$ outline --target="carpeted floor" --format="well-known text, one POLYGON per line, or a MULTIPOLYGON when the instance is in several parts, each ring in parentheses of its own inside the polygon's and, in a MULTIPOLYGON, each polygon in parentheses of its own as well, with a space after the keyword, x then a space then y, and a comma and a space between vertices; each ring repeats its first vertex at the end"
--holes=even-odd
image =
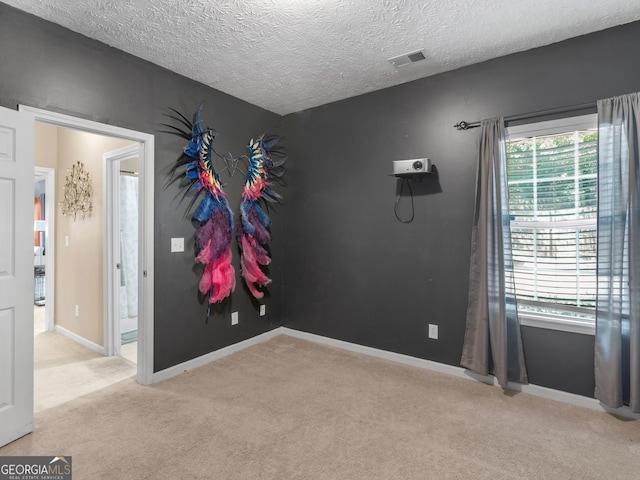
POLYGON ((133 343, 122 346, 122 356, 105 357, 87 348, 57 332, 45 330, 45 307, 34 307, 34 409, 36 413, 61 405, 80 396, 103 389, 113 384, 136 375, 137 344, 133 343))
POLYGON ((640 423, 524 394, 506 394, 499 388, 333 348, 282 335, 151 387, 140 386, 131 378, 37 414, 35 432, 1 449, 0 455, 72 455, 75 479, 353 479, 481 479, 502 480, 525 479, 631 479, 640 477, 640 423))

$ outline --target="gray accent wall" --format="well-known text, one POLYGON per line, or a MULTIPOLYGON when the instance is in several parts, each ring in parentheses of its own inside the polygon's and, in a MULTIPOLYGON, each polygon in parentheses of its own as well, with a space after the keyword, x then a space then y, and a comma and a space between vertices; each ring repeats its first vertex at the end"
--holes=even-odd
MULTIPOLYGON (((283 324, 290 328, 452 365, 459 365, 465 329, 471 231, 474 201, 479 130, 457 131, 452 126, 463 119, 470 122, 496 116, 510 116, 592 102, 599 99, 640 90, 640 64, 637 60, 637 47, 640 43, 640 23, 636 23, 516 54, 286 116, 291 158, 284 227, 285 261, 283 324), (400 223, 393 214, 400 181, 390 175, 393 160, 431 157, 437 173, 413 184, 415 219, 411 224, 400 223), (428 339, 428 323, 439 325, 439 340, 428 339)), ((523 342, 531 383, 588 396, 593 396, 593 336, 524 327, 523 342)), ((411 204, 406 188, 399 204, 402 217, 409 217, 411 204)))
MULTIPOLYGON (((186 203, 180 203, 177 197, 182 192, 175 186, 165 188, 167 170, 178 157, 186 142, 176 136, 160 133, 170 106, 190 116, 204 100, 203 123, 219 131, 215 145, 220 153, 232 152, 236 156, 246 153, 245 146, 251 138, 282 123, 281 117, 140 59, 0 3, 0 106, 15 109, 19 103, 155 135, 155 348, 154 371, 158 371, 270 330, 278 326, 281 318, 282 246, 282 218, 279 209, 272 212, 272 266, 270 271, 273 281, 266 299, 267 315, 259 318, 257 304, 251 300, 240 282, 232 298, 213 310, 212 316, 206 322, 206 305, 198 303, 197 284, 199 277, 194 268, 194 228, 185 216, 186 203), (185 254, 170 253, 170 237, 185 237, 185 254), (239 311, 239 325, 231 327, 231 311, 239 311)), ((237 209, 242 187, 242 174, 237 172, 232 179, 223 173, 230 204, 237 209)), ((237 249, 233 246, 237 270, 237 249)), ((211 52, 210 61, 215 61, 215 52, 211 52)))

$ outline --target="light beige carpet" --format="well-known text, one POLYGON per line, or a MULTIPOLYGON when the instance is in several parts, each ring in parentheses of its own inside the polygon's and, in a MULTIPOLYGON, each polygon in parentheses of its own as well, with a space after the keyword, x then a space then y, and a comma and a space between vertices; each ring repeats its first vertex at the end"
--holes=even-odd
POLYGON ((34 409, 36 413, 58 406, 78 397, 99 390, 136 375, 136 365, 134 360, 137 353, 137 343, 122 346, 122 356, 104 357, 57 332, 45 330, 44 307, 34 307, 34 409))
POLYGON ((640 477, 640 423, 524 394, 507 395, 499 388, 316 344, 283 335, 151 387, 139 386, 130 379, 37 414, 35 432, 1 449, 0 455, 72 455, 75 480, 94 479, 471 479, 511 480, 516 479, 632 479, 640 477))

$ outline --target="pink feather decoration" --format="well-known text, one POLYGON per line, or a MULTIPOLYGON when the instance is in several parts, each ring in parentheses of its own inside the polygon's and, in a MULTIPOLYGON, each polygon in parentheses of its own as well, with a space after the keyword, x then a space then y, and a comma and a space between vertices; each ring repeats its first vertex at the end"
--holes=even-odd
MULTIPOLYGON (((187 180, 186 184, 187 192, 197 192, 188 209, 200 198, 200 202, 192 218, 199 224, 195 235, 196 251, 196 261, 204 266, 204 271, 198 285, 199 291, 204 295, 208 295, 209 304, 220 302, 229 296, 235 288, 236 282, 231 250, 233 223, 233 214, 230 208, 218 174, 215 169, 213 160, 217 154, 213 148, 214 132, 211 128, 203 128, 201 122, 201 112, 201 104, 191 121, 173 109, 177 116, 168 115, 179 123, 180 127, 164 124, 172 130, 168 131, 188 140, 182 154, 169 173, 172 183, 184 175, 187 180)), ((208 308, 207 317, 211 313, 208 308)))
MULTIPOLYGON (((229 250, 216 259, 205 264, 205 268, 199 284, 199 289, 202 294, 210 294, 209 298, 209 302, 213 304, 222 300, 231 294, 235 288, 236 281, 234 268, 231 263, 231 251, 229 250)), ((195 260, 203 263, 202 253, 209 249, 208 245, 195 260)))
POLYGON ((237 241, 241 251, 241 275, 251 294, 257 299, 262 299, 265 293, 260 290, 272 282, 261 267, 269 264, 271 260, 266 247, 272 239, 269 230, 270 219, 259 203, 270 202, 277 202, 280 196, 271 189, 270 180, 274 178, 274 174, 279 177, 279 170, 282 162, 274 163, 271 157, 272 152, 282 157, 283 151, 278 145, 282 138, 263 134, 255 141, 251 140, 247 146, 250 156, 250 162, 242 195, 242 201, 240 211, 240 220, 236 226, 237 241))
POLYGON ((226 215, 220 210, 216 210, 212 216, 197 229, 196 236, 196 244, 200 250, 195 260, 206 266, 199 284, 199 289, 202 294, 209 294, 209 303, 215 303, 222 300, 232 293, 236 286, 235 271, 232 263, 232 256, 230 244, 232 232, 226 215))
POLYGON ((250 291, 255 298, 260 300, 265 294, 256 288, 263 287, 271 283, 271 279, 261 270, 260 265, 266 265, 271 261, 263 248, 256 244, 256 240, 246 234, 241 241, 243 254, 241 258, 241 266, 244 279, 250 291))

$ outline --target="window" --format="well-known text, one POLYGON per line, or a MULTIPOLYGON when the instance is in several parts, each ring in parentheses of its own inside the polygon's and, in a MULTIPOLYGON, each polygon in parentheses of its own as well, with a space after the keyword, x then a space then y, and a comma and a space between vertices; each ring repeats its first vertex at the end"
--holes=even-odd
POLYGON ((593 334, 596 293, 597 173, 597 115, 585 116, 508 128, 506 148, 513 260, 518 308, 523 324, 593 334))

